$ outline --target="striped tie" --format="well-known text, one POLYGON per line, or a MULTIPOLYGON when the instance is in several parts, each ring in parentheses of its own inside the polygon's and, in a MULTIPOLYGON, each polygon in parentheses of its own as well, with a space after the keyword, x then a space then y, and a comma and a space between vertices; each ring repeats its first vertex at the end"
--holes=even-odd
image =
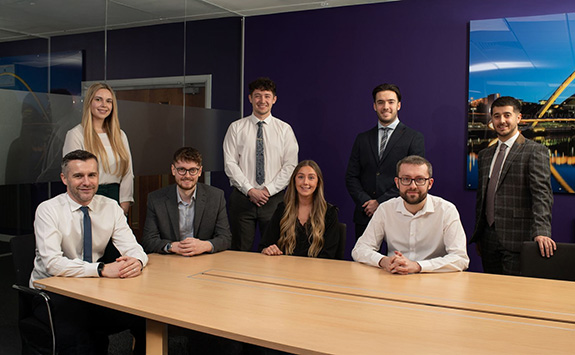
POLYGON ((263 184, 265 180, 264 157, 264 152, 263 131, 262 126, 264 121, 257 122, 258 126, 256 144, 256 181, 259 185, 263 184))

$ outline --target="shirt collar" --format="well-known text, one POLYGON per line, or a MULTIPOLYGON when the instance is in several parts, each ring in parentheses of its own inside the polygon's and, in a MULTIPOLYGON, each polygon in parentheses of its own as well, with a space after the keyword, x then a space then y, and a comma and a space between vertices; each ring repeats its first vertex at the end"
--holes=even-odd
MULTIPOLYGON (((80 208, 84 206, 80 204, 73 200, 68 193, 67 191, 66 193, 66 197, 68 201, 71 211, 75 211, 80 209, 80 208)), ((93 201, 95 200, 93 197, 92 199, 88 205, 89 210, 93 211, 95 202, 93 201)))
POLYGON ((510 138, 505 142, 498 140, 498 149, 502 143, 503 144, 504 144, 508 147, 506 148, 511 148, 519 136, 520 132, 518 130, 515 135, 510 138))
POLYGON ((414 217, 434 212, 434 207, 432 202, 431 201, 431 196, 428 192, 427 197, 425 203, 422 209, 418 211, 415 215, 406 209, 403 198, 401 196, 396 199, 398 199, 396 207, 396 212, 398 212, 404 215, 414 217))
POLYGON ((271 113, 263 120, 258 119, 252 112, 252 115, 248 116, 250 117, 250 121, 255 124, 256 126, 258 122, 262 121, 267 125, 269 125, 273 119, 273 117, 271 113))
POLYGON ((196 200, 196 196, 198 188, 197 183, 194 191, 192 195, 190 203, 187 203, 182 200, 180 195, 179 192, 179 187, 176 187, 177 191, 176 196, 177 194, 177 200, 179 205, 180 203, 187 206, 188 205, 196 200))
POLYGON ((398 125, 400 121, 399 122, 399 118, 397 118, 394 122, 389 125, 384 127, 378 120, 378 129, 387 127, 393 131, 398 125))

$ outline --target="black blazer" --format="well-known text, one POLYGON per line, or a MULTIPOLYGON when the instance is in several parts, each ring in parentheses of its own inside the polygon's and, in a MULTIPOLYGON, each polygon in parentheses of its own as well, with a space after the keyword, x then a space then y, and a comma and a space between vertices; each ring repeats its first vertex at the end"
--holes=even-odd
POLYGON ((371 199, 376 199, 380 204, 388 199, 399 196, 399 191, 395 185, 396 167, 397 162, 406 156, 413 155, 425 156, 424 138, 421 133, 410 128, 400 122, 390 137, 381 160, 379 158, 378 126, 359 134, 355 141, 349 161, 346 174, 346 187, 356 205, 353 221, 357 224, 368 224, 370 218, 365 214, 362 204, 371 199))
MULTIPOLYGON (((179 228, 179 215, 176 185, 171 185, 152 192, 148 195, 147 212, 142 241, 144 249, 147 253, 165 253, 164 248, 169 242, 180 241, 179 228)), ((226 209, 226 204, 223 191, 219 189, 199 182, 197 188, 194 223, 194 237, 203 240, 208 240, 213 244, 214 252, 229 249, 231 245, 231 234, 226 209)))

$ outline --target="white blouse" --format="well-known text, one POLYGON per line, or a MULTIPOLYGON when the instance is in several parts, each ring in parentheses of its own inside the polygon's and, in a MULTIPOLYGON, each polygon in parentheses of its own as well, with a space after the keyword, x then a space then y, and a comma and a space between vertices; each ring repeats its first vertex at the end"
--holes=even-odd
MULTIPOLYGON (((99 166, 99 185, 118 183, 120 184, 119 198, 120 196, 120 202, 133 202, 133 190, 134 178, 131 153, 127 137, 124 131, 121 131, 122 141, 129 155, 129 163, 128 170, 124 176, 120 176, 112 174, 116 169, 117 163, 108 137, 106 133, 99 133, 98 135, 106 151, 108 158, 108 162, 110 166, 110 173, 105 173, 100 162, 99 166)), ((63 148, 63 156, 72 151, 79 149, 85 149, 83 133, 83 128, 81 124, 79 124, 67 132, 63 148)))

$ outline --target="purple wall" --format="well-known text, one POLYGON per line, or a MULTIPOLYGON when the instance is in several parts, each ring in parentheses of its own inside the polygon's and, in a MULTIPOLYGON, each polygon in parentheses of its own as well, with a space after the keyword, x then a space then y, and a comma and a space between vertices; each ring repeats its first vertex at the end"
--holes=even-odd
MULTIPOLYGON (((278 85, 278 100, 273 110, 274 115, 292 124, 300 145, 300 159, 315 159, 322 168, 326 181, 326 199, 340 207, 340 220, 348 225, 347 256, 355 242, 352 223, 353 203, 345 187, 344 176, 352 144, 357 134, 374 126, 377 118, 372 108, 371 89, 382 82, 391 82, 400 85, 403 97, 399 118, 406 124, 421 131, 425 135, 427 156, 434 166, 435 184, 431 192, 457 204, 468 238, 472 235, 475 218, 475 192, 465 189, 467 76, 468 58, 468 24, 470 20, 575 12, 575 5, 563 0, 493 0, 473 1, 447 0, 405 0, 398 2, 252 17, 246 19, 245 78, 246 85, 257 76, 270 76, 278 85)), ((556 195, 553 210, 553 238, 562 242, 575 242, 572 206, 574 196, 556 195)), ((479 259, 471 245, 469 252, 472 261, 471 270, 481 270, 479 259)), ((246 99, 246 114, 250 113, 251 107, 246 99)))

